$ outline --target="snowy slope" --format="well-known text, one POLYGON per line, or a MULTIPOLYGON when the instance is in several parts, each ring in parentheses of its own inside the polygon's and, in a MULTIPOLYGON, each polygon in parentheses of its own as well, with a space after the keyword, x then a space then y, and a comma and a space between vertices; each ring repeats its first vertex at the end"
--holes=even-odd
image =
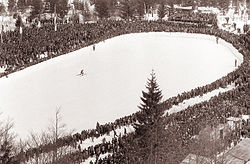
POLYGON ((190 90, 198 86, 202 86, 210 83, 227 74, 235 69, 234 64, 235 59, 242 61, 242 58, 232 46, 220 39, 220 44, 215 44, 215 36, 210 36, 194 34, 174 33, 142 33, 140 34, 129 34, 113 38, 96 45, 96 51, 92 51, 92 47, 87 47, 69 54, 58 57, 12 74, 7 78, 0 78, 0 111, 6 117, 14 118, 15 124, 15 129, 22 138, 27 136, 28 132, 32 129, 37 131, 45 128, 57 107, 61 106, 63 120, 68 126, 68 128, 74 128, 78 131, 95 127, 97 121, 102 124, 133 113, 139 110, 137 106, 140 102, 141 91, 145 89, 146 81, 152 69, 155 70, 159 84, 165 99, 190 90), (86 76, 76 76, 83 67, 87 74, 86 76))

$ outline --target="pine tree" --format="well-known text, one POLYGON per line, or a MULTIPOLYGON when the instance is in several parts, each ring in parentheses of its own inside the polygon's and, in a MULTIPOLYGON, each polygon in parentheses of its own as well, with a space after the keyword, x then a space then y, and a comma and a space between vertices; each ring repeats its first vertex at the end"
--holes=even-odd
POLYGON ((0 14, 4 13, 5 12, 5 8, 4 4, 0 3, 0 14))
POLYGON ((31 19, 35 18, 37 15, 41 13, 42 9, 42 1, 40 0, 32 0, 31 5, 32 6, 31 17, 30 15, 31 19))
POLYGON ((107 18, 109 17, 109 11, 108 4, 107 0, 96 0, 95 5, 95 11, 97 15, 100 19, 107 18))
POLYGON ((62 19, 68 12, 69 7, 68 4, 68 0, 48 0, 46 1, 49 5, 49 11, 50 13, 54 13, 56 12, 62 19))
POLYGON ((131 0, 125 0, 121 2, 121 9, 120 7, 121 17, 124 19, 128 19, 132 18, 135 12, 135 6, 131 0))
POLYGON ((68 0, 58 0, 57 3, 56 9, 57 11, 56 12, 60 14, 61 18, 64 18, 65 15, 67 15, 69 9, 68 4, 68 0))
POLYGON ((142 0, 138 0, 136 1, 135 10, 136 14, 140 16, 139 17, 140 19, 144 17, 145 11, 144 1, 142 0))
POLYGON ((115 12, 116 12, 117 0, 108 0, 108 4, 109 8, 108 6, 109 16, 114 16, 115 12))
POLYGON ((155 163, 157 158, 158 145, 158 136, 160 125, 160 119, 163 113, 161 109, 159 104, 162 98, 162 93, 156 81, 156 77, 154 71, 152 71, 151 76, 151 77, 148 81, 146 87, 148 92, 142 91, 142 96, 141 98, 142 102, 139 107, 140 111, 141 110, 139 114, 137 115, 137 119, 139 123, 134 123, 134 127, 136 130, 136 135, 138 142, 138 146, 140 150, 140 158, 144 159, 145 163, 155 163))
POLYGON ((160 117, 162 112, 160 111, 159 106, 160 101, 162 98, 162 93, 156 81, 156 77, 154 72, 152 69, 151 77, 152 78, 148 79, 147 85, 146 87, 148 91, 149 92, 142 91, 143 98, 142 96, 141 98, 142 102, 139 107, 141 110, 140 116, 138 120, 141 124, 147 125, 151 125, 155 123, 159 118, 160 117))
POLYGON ((22 11, 24 11, 27 7, 26 0, 18 0, 17 4, 17 8, 22 11))

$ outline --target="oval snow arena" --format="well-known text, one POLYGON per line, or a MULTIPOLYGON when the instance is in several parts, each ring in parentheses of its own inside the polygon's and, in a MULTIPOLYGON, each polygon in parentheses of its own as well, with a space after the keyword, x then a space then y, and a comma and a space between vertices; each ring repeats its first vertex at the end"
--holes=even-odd
POLYGON ((45 128, 49 123, 49 118, 54 118, 55 109, 61 106, 62 121, 67 124, 68 129, 82 130, 95 127, 97 121, 102 124, 133 113, 139 110, 136 106, 140 104, 141 91, 145 89, 146 82, 150 75, 152 69, 154 69, 157 77, 157 81, 164 95, 164 100, 183 92, 188 91, 194 88, 208 84, 224 76, 235 69, 235 58, 239 65, 244 59, 232 45, 220 39, 217 45, 214 36, 203 35, 199 34, 169 33, 158 32, 160 33, 151 33, 129 34, 120 36, 107 40, 96 45, 96 50, 93 51, 92 46, 84 48, 74 52, 41 63, 12 74, 7 78, 4 77, 0 79, 0 112, 4 112, 2 116, 13 118, 15 125, 14 129, 19 134, 21 138, 26 137, 32 128, 35 132, 45 128), (86 73, 84 76, 77 76, 83 68, 86 73))

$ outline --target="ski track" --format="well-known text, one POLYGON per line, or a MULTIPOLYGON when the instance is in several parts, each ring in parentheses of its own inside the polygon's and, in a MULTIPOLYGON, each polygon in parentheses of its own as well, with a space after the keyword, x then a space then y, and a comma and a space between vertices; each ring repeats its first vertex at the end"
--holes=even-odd
POLYGON ((239 65, 243 60, 242 55, 230 44, 221 39, 219 41, 220 44, 216 44, 214 36, 199 34, 155 32, 151 33, 140 33, 121 35, 96 44, 96 49, 94 52, 91 46, 49 60, 27 68, 21 71, 10 74, 8 79, 4 77, 0 79, 0 107, 1 117, 5 118, 11 118, 15 123, 14 129, 20 138, 24 139, 28 136, 30 131, 39 132, 47 127, 50 119, 54 117, 55 109, 61 106, 62 121, 67 124, 67 129, 74 129, 79 132, 84 129, 94 129, 97 121, 101 124, 115 121, 115 119, 129 115, 138 111, 137 105, 141 104, 140 103, 141 90, 145 90, 146 81, 149 76, 152 69, 155 69, 158 84, 162 90, 164 100, 183 92, 188 91, 197 87, 209 84, 235 70, 234 61, 237 58, 239 65), (83 68, 87 75, 82 77, 77 76, 83 68))

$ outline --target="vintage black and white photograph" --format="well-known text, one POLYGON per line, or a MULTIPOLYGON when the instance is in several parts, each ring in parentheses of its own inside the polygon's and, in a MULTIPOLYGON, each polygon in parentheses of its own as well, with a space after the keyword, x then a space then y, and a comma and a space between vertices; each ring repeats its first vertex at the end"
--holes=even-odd
POLYGON ((250 0, 0 0, 0 144, 0 164, 250 164, 250 0))

